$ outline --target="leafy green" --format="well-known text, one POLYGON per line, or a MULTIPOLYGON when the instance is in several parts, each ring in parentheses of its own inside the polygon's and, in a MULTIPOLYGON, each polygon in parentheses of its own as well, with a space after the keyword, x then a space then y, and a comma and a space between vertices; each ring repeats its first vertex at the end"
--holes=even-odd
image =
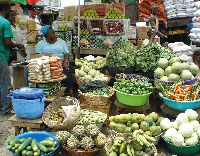
POLYGON ((119 47, 112 49, 107 52, 106 58, 106 62, 109 67, 119 68, 119 69, 123 71, 124 70, 129 67, 135 65, 135 55, 137 52, 137 47, 134 47, 132 43, 132 42, 127 41, 123 41, 119 46, 119 47))

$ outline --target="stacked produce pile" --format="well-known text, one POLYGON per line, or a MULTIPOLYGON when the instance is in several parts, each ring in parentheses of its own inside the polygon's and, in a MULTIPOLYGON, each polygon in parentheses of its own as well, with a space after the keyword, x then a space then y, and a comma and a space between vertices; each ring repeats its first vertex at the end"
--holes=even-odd
POLYGON ((172 57, 172 58, 168 60, 165 58, 161 58, 158 62, 158 67, 154 72, 154 76, 159 79, 163 81, 176 81, 180 79, 185 80, 189 80, 193 78, 198 73, 199 69, 199 68, 197 65, 193 64, 188 64, 190 63, 186 60, 182 60, 178 57, 172 57))
POLYGON ((163 117, 159 117, 158 113, 152 112, 151 113, 145 116, 144 114, 133 113, 116 115, 117 116, 110 116, 109 119, 110 123, 109 126, 110 128, 115 130, 115 132, 120 133, 131 133, 136 131, 134 130, 138 130, 141 129, 146 135, 151 136, 156 136, 162 133, 162 130, 160 126, 160 123, 163 119, 163 117))
POLYGON ((90 124, 86 126, 86 127, 82 125, 76 125, 70 132, 66 131, 58 131, 56 137, 56 138, 58 141, 64 148, 67 147, 68 149, 75 150, 78 152, 78 150, 81 150, 90 151, 97 148, 103 148, 107 140, 105 135, 99 131, 98 127, 97 126, 93 124, 90 124))
POLYGON ((61 21, 72 21, 73 17, 72 15, 68 15, 67 17, 63 16, 60 17, 56 20, 61 21))
POLYGON ((165 9, 163 5, 160 3, 163 1, 159 0, 144 0, 140 1, 139 7, 140 13, 140 21, 144 21, 145 22, 149 21, 150 16, 152 11, 153 2, 154 2, 158 9, 157 10, 157 15, 156 15, 159 21, 163 21, 166 25, 167 23, 167 21, 165 9))
POLYGON ((178 147, 190 146, 194 146, 198 144, 199 144, 200 132, 200 125, 197 119, 198 117, 198 113, 195 111, 191 109, 187 109, 184 113, 180 113, 176 118, 175 121, 171 121, 167 118, 165 118, 161 121, 160 125, 163 130, 165 130, 165 132, 163 136, 166 141, 169 142, 178 147))
POLYGON ((88 10, 84 13, 83 17, 88 18, 99 18, 98 14, 97 14, 96 10, 88 10))
POLYGON ((123 71, 127 68, 135 65, 135 56, 137 51, 137 47, 134 47, 132 43, 127 41, 122 41, 119 46, 108 51, 106 55, 106 60, 107 66, 111 67, 118 68, 122 71, 123 71))
POLYGON ((149 47, 143 48, 142 48, 137 52, 135 56, 136 60, 136 65, 135 70, 138 71, 146 72, 149 71, 153 71, 157 68, 157 64, 160 58, 164 58, 169 59, 172 57, 176 57, 177 55, 177 54, 171 51, 170 51, 163 47, 159 46, 156 46, 154 45, 149 47))
POLYGON ((192 0, 163 0, 163 4, 165 7, 165 8, 167 15, 167 19, 179 18, 192 17, 195 11, 194 6, 194 1, 192 0))
POLYGON ((55 56, 53 56, 49 58, 49 61, 51 73, 51 78, 53 79, 57 79, 61 77, 63 77, 63 73, 61 72, 63 72, 62 61, 61 62, 62 58, 55 56))
POLYGON ((132 74, 128 75, 130 74, 119 73, 121 74, 116 74, 116 79, 121 79, 130 80, 134 79, 136 81, 143 81, 141 82, 147 81, 148 83, 149 79, 148 78, 140 75, 132 74))
POLYGON ((125 19, 125 18, 122 12, 120 11, 118 10, 120 9, 114 8, 110 8, 110 9, 107 14, 106 13, 105 19, 125 19))
POLYGON ((17 155, 32 155, 36 156, 48 154, 49 153, 55 151, 55 147, 56 147, 58 143, 51 137, 47 138, 40 142, 37 142, 37 140, 30 137, 28 138, 8 138, 7 141, 8 144, 7 149, 10 150, 17 155))
POLYGON ((50 67, 49 62, 49 58, 47 57, 42 57, 38 58, 32 59, 27 62, 29 62, 28 67, 29 72, 28 76, 30 77, 27 77, 31 80, 43 81, 47 81, 51 79, 50 67))

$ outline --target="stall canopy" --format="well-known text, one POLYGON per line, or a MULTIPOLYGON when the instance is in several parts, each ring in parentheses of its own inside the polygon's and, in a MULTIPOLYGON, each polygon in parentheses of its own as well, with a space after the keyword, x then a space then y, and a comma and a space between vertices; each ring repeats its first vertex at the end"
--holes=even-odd
POLYGON ((42 0, 10 0, 13 2, 18 2, 24 5, 30 4, 28 5, 33 5, 33 3, 34 3, 42 0))

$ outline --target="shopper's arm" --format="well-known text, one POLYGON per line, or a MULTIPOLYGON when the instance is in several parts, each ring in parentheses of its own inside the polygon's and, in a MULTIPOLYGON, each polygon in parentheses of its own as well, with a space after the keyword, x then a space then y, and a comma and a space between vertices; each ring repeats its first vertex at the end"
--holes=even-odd
POLYGON ((10 48, 14 48, 17 47, 19 49, 25 50, 25 49, 24 45, 20 44, 13 43, 11 39, 12 38, 4 38, 5 44, 6 46, 10 48))
POLYGON ((68 70, 69 70, 68 64, 69 58, 69 53, 66 53, 64 56, 64 60, 63 67, 67 68, 65 69, 68 70))

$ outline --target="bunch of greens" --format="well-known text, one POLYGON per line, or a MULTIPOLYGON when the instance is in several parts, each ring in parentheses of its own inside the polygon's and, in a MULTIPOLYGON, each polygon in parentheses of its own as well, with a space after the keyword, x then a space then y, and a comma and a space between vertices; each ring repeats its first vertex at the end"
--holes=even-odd
POLYGON ((166 49, 166 48, 159 46, 158 46, 155 45, 144 48, 140 48, 140 49, 136 55, 135 57, 136 59, 136 66, 135 70, 138 71, 146 72, 149 71, 153 71, 157 68, 157 64, 160 58, 165 58, 169 60, 171 57, 175 57, 179 56, 175 53, 166 49))
POLYGON ((107 66, 111 67, 118 68, 122 71, 123 71, 127 68, 135 65, 135 55, 137 52, 137 47, 135 47, 132 43, 132 42, 127 41, 123 41, 119 46, 119 47, 112 49, 107 52, 106 59, 107 66))
POLYGON ((95 95, 109 95, 110 94, 109 87, 101 87, 103 88, 99 87, 83 87, 79 89, 82 89, 80 90, 88 94, 95 95))

